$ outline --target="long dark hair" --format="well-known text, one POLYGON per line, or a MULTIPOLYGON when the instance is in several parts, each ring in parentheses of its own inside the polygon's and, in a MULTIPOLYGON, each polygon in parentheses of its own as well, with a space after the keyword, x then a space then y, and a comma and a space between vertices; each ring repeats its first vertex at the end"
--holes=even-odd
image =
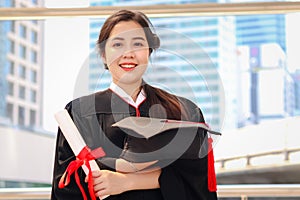
MULTIPOLYGON (((149 46, 149 50, 150 54, 160 46, 160 42, 159 38, 153 31, 153 26, 148 17, 143 13, 138 11, 120 10, 112 15, 106 20, 101 29, 97 42, 98 50, 99 48, 100 55, 104 55, 105 51, 106 41, 107 41, 114 26, 120 22, 125 21, 133 21, 137 23, 143 27, 147 40, 149 46)), ((187 118, 187 114, 184 108, 176 96, 158 88, 153 87, 147 84, 143 84, 142 87, 146 94, 146 96, 150 103, 150 105, 158 104, 164 107, 167 112, 167 118, 173 119, 177 119, 179 120, 187 118)), ((155 116, 159 116, 160 110, 157 110, 155 115, 155 116)), ((107 66, 105 63, 105 67, 107 70, 107 66)))

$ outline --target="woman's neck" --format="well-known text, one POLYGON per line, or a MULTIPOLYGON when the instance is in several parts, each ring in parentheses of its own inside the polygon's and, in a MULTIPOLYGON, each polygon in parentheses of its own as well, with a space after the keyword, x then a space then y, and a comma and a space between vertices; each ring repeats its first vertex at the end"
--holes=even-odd
POLYGON ((139 93, 141 89, 141 82, 134 84, 122 84, 118 83, 117 85, 125 91, 123 92, 125 92, 132 98, 134 102, 136 101, 139 93))

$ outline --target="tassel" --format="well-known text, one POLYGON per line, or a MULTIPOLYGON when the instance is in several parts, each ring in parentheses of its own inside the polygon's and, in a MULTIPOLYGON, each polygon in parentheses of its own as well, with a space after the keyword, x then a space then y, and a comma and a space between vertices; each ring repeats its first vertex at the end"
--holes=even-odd
POLYGON ((213 141, 213 139, 209 137, 208 140, 208 190, 211 192, 216 192, 217 190, 216 176, 215 172, 214 163, 214 157, 212 145, 213 141))

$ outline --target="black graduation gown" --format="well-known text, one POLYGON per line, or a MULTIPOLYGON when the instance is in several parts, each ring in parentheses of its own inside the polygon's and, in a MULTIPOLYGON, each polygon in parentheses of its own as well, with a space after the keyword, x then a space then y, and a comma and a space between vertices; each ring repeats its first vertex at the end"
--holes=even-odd
MULTIPOLYGON (((149 117, 149 111, 150 105, 147 99, 137 109, 127 103, 109 89, 104 91, 99 92, 73 100, 66 107, 73 120, 83 137, 87 145, 92 149, 99 147, 103 148, 106 154, 107 158, 102 158, 95 160, 101 169, 115 170, 115 163, 113 159, 108 158, 118 158, 124 155, 124 146, 129 136, 122 130, 117 127, 110 126, 120 120, 126 117, 139 115, 145 117, 149 117)), ((160 188, 158 189, 129 191, 118 195, 110 195, 107 200, 168 200, 181 199, 192 200, 217 199, 215 192, 209 192, 207 188, 207 157, 196 159, 188 159, 188 157, 182 157, 169 163, 162 168, 162 172, 159 178, 160 188)), ((69 199, 76 200, 82 199, 82 195, 75 181, 74 176, 72 176, 69 185, 62 189, 58 188, 58 183, 62 175, 65 171, 68 165, 75 157, 69 145, 60 130, 58 130, 55 156, 51 200, 65 200, 69 199)), ((180 98, 190 114, 190 120, 195 122, 204 121, 200 109, 187 99, 180 98)), ((85 175, 81 167, 78 172, 87 195, 88 193, 87 186, 84 182, 85 175)))

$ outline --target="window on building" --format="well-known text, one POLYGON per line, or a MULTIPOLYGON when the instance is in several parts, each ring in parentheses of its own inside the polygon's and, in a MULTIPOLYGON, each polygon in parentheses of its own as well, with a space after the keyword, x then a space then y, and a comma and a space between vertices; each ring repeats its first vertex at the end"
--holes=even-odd
POLYGON ((32 63, 37 63, 37 52, 35 50, 31 50, 30 53, 30 58, 32 63))
POLYGON ((11 21, 11 27, 10 28, 11 32, 15 32, 15 21, 11 21))
POLYGON ((34 103, 36 102, 37 94, 36 90, 32 89, 30 91, 30 101, 34 103))
POLYGON ((19 65, 19 73, 18 73, 20 78, 26 79, 26 67, 22 65, 19 65))
POLYGON ((13 104, 9 103, 8 102, 6 109, 6 115, 8 119, 12 122, 13 120, 13 104))
POLYGON ((19 86, 19 98, 21 99, 25 99, 25 93, 26 91, 24 86, 19 86))
POLYGON ((31 0, 32 4, 37 5, 37 0, 31 0))
POLYGON ((36 111, 31 109, 30 112, 30 126, 35 126, 36 124, 36 111))
POLYGON ((20 126, 24 126, 25 124, 25 108, 21 106, 19 106, 18 109, 18 123, 20 126))
POLYGON ((31 77, 29 77, 31 82, 34 83, 38 82, 37 81, 37 72, 35 70, 31 69, 30 72, 29 76, 31 77))
POLYGON ((8 82, 8 95, 13 96, 14 94, 14 83, 10 82, 8 82))
POLYGON ((26 47, 24 45, 20 44, 19 47, 19 56, 24 59, 26 59, 26 47))
POLYGON ((35 44, 39 43, 38 42, 37 36, 37 32, 33 30, 31 30, 31 42, 35 44))
POLYGON ((15 42, 11 40, 9 40, 9 43, 10 53, 14 54, 15 52, 15 42))
POLYGON ((26 38, 27 36, 27 30, 26 26, 21 24, 19 30, 19 36, 23 38, 26 38))
POLYGON ((12 75, 14 75, 15 71, 15 65, 13 61, 9 61, 9 73, 12 75))

